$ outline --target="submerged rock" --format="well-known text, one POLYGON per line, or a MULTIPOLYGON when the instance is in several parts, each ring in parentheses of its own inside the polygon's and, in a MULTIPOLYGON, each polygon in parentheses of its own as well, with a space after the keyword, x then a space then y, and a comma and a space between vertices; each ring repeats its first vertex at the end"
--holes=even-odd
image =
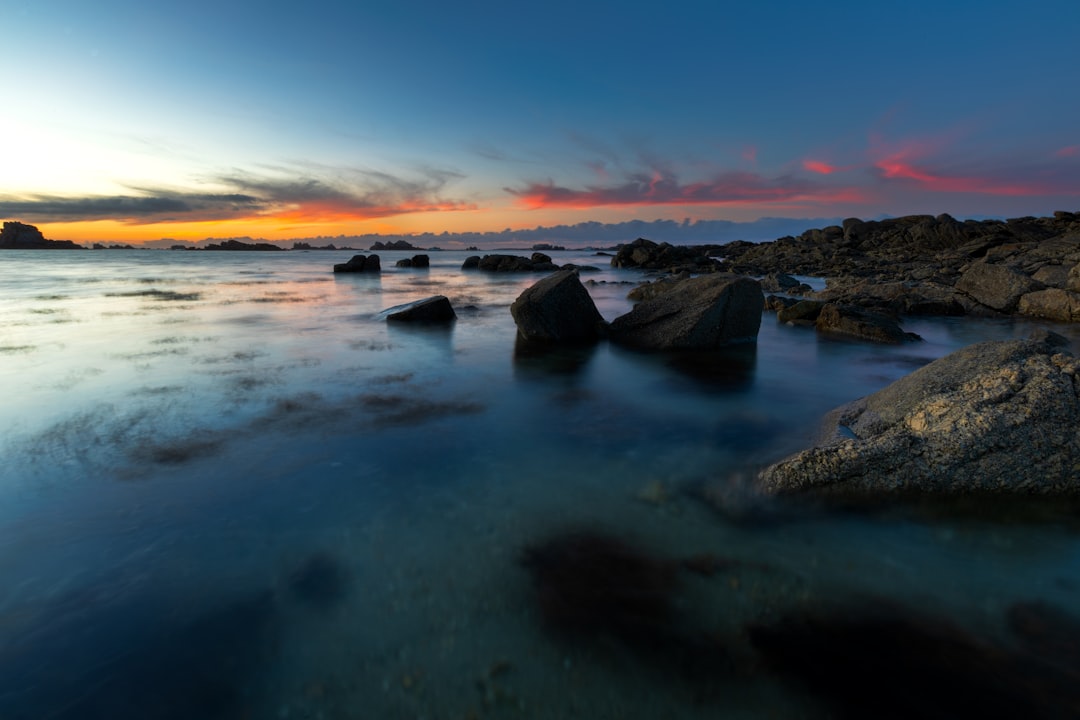
POLYGON ((524 340, 548 343, 588 343, 597 341, 603 333, 606 325, 587 290, 583 286, 575 269, 558 271, 524 290, 511 306, 510 311, 517 325, 519 334, 524 340))
POLYGON ((678 282, 668 291, 638 304, 631 311, 613 321, 610 328, 611 340, 636 349, 659 350, 682 349, 712 349, 732 344, 754 342, 760 328, 764 299, 760 284, 754 279, 726 274, 712 274, 678 282))
POLYGON ((1035 340, 982 342, 962 349, 921 368, 876 393, 836 409, 827 416, 824 442, 765 469, 758 477, 760 487, 770 493, 805 491, 855 495, 910 492, 953 494, 984 493, 1079 493, 1080 485, 1080 394, 1076 379, 1080 361, 1061 349, 1065 339, 1049 333, 1035 340))

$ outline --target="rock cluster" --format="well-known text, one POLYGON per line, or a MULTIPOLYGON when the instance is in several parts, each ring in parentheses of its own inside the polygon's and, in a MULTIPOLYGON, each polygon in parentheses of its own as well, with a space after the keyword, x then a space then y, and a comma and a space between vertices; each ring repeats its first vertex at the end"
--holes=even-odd
POLYGON ((694 273, 713 272, 720 269, 720 262, 710 257, 722 247, 715 245, 693 246, 675 246, 668 243, 657 243, 644 238, 639 238, 630 244, 621 246, 611 261, 612 267, 651 269, 675 272, 686 270, 694 273))
POLYGON ((370 248, 371 251, 377 251, 414 250, 418 249, 410 243, 404 240, 398 240, 385 243, 381 241, 376 241, 370 248))
POLYGON ((241 241, 229 239, 218 243, 207 244, 204 249, 208 251, 282 251, 285 249, 271 243, 246 243, 241 241))
POLYGON ((412 258, 404 258, 396 262, 396 267, 415 268, 426 268, 430 267, 430 257, 425 254, 414 255, 412 258))
POLYGON ((878 221, 845 220, 842 225, 806 231, 798 237, 785 237, 769 243, 730 242, 719 250, 727 269, 744 274, 794 273, 828 278, 826 290, 815 293, 789 291, 827 301, 880 309, 908 315, 992 315, 1015 314, 1061 321, 1080 321, 1080 213, 1057 212, 1051 217, 959 222, 948 215, 904 217, 878 221))
POLYGON ((836 409, 827 416, 821 443, 760 472, 759 485, 769 493, 809 492, 849 495, 915 492, 953 494, 1009 492, 1031 494, 1073 493, 1080 492, 1080 361, 1063 350, 1064 338, 1046 333, 1028 340, 983 342, 961 349, 918 370, 878 392, 836 409))
POLYGON ((481 256, 471 256, 464 261, 461 269, 477 269, 489 272, 550 272, 560 269, 557 265, 553 263, 551 257, 539 252, 534 252, 530 258, 505 254, 494 254, 481 256))

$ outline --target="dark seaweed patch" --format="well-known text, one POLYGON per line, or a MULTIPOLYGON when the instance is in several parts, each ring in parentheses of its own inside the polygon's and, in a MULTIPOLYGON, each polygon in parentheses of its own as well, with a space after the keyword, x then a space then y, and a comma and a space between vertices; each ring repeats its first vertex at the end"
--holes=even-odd
POLYGON ((30 345, 25 345, 17 346, 12 345, 8 346, 0 346, 0 354, 12 354, 27 353, 36 349, 36 346, 30 345))
POLYGON ((203 293, 197 292, 179 292, 166 290, 152 289, 142 291, 136 291, 116 293, 106 293, 105 297, 142 297, 157 301, 167 302, 188 301, 196 301, 201 299, 203 293))
POLYGON ((376 424, 380 426, 395 426, 419 424, 440 418, 458 415, 476 414, 484 411, 485 405, 471 401, 434 401, 402 395, 380 394, 368 394, 360 397, 359 401, 364 408, 374 413, 376 424))

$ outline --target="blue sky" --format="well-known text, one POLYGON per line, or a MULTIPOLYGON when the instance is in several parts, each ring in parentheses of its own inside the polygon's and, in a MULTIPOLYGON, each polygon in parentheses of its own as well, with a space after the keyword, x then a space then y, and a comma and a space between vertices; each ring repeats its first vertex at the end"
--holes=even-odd
POLYGON ((34 222, 56 238, 129 240, 240 235, 276 238, 379 232, 487 231, 583 222, 673 219, 751 221, 761 217, 870 217, 916 213, 1011 216, 1080 209, 1080 93, 1074 91, 1080 63, 1080 2, 680 3, 674 5, 592 2, 505 3, 186 2, 15 0, 0 8, 5 44, 0 79, 6 101, 0 120, 0 218, 34 222))

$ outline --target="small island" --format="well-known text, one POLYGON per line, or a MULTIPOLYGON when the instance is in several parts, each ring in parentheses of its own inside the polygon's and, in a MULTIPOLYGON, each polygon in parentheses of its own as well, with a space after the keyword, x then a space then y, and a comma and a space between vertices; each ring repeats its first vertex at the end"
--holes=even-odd
POLYGON ((47 240, 36 226, 14 221, 5 221, 0 232, 0 249, 27 249, 31 250, 44 249, 72 249, 81 250, 86 248, 71 241, 47 240))

